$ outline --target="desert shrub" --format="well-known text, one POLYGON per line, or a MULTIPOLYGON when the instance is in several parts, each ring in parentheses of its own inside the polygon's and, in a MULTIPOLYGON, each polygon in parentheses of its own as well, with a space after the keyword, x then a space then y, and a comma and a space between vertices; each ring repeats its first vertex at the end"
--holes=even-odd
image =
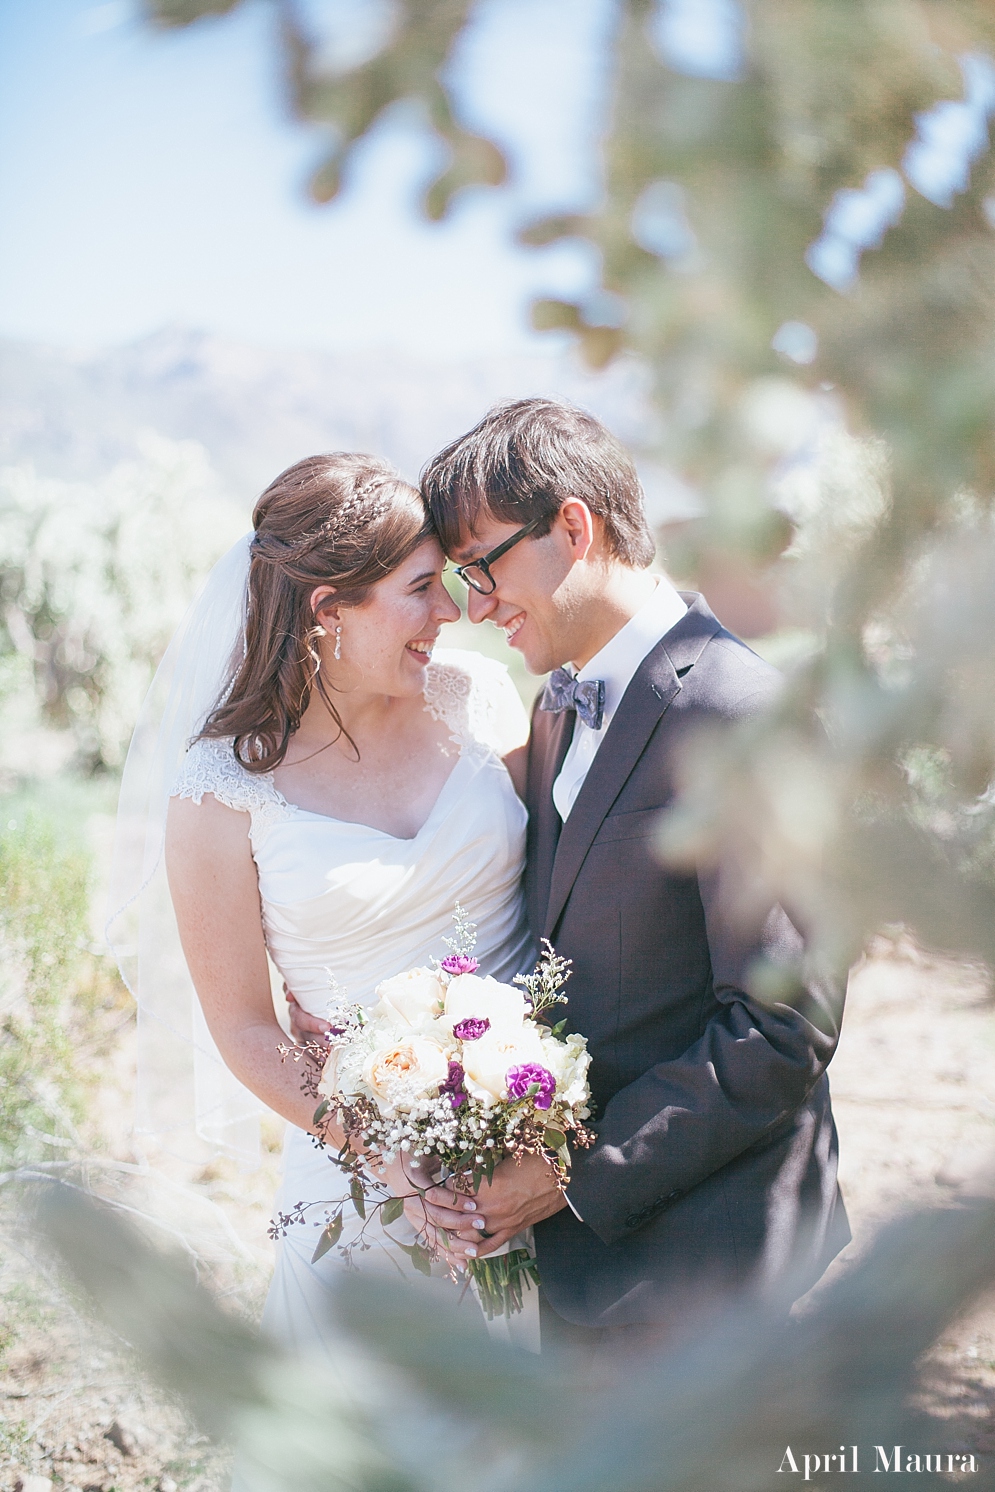
POLYGON ((247 528, 247 515, 238 513, 221 493, 202 447, 146 434, 135 459, 121 462, 97 482, 83 483, 39 476, 28 464, 0 470, 0 698, 19 687, 33 689, 40 717, 48 726, 73 732, 79 764, 92 770, 121 764, 137 714, 155 667, 200 580, 223 551, 247 528))
POLYGON ((61 832, 57 819, 34 807, 24 811, 0 806, 0 1164, 12 1169, 75 1151, 85 1123, 89 1065, 104 1039, 107 1028, 106 1012, 120 1001, 119 989, 108 962, 91 945, 88 910, 92 867, 90 852, 72 832, 61 832))

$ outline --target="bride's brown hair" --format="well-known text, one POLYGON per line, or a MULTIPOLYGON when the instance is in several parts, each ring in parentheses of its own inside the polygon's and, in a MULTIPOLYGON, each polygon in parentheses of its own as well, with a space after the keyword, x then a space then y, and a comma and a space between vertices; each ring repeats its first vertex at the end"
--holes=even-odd
POLYGON ((335 586, 335 594, 319 607, 360 605, 375 584, 398 567, 422 542, 436 534, 419 493, 382 460, 362 454, 336 453, 309 457, 284 471, 261 495, 254 510, 247 597, 244 659, 237 665, 232 682, 203 727, 201 737, 233 737, 234 754, 249 772, 269 772, 280 764, 316 687, 340 733, 347 736, 321 670, 315 642, 324 632, 309 599, 314 590, 321 585, 335 586))

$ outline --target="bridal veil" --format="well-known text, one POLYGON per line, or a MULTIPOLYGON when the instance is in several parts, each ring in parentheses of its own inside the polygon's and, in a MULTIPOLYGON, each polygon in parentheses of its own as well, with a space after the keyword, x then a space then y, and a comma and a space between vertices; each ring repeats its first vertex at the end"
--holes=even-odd
POLYGON ((106 938, 138 1007, 138 1075, 135 1133, 155 1138, 166 1150, 190 1159, 203 1158, 204 1141, 250 1166, 258 1163, 260 1102, 227 1070, 209 1033, 184 959, 167 882, 164 859, 165 822, 170 795, 188 746, 229 686, 243 654, 251 534, 246 534, 218 561, 177 630, 159 666, 139 716, 124 769, 118 814, 106 938))

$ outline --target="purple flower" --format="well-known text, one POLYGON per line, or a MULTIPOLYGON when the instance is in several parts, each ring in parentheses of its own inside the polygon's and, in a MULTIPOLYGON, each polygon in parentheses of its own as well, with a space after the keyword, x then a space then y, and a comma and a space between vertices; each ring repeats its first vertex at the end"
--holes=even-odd
POLYGON ((536 1108, 544 1110, 549 1109, 556 1089, 556 1080, 552 1073, 537 1063, 526 1063, 509 1069, 506 1075, 506 1083, 510 1099, 523 1099, 532 1087, 537 1087, 534 1100, 536 1108))
POLYGON ((463 1086, 465 1073, 462 1065, 458 1062, 450 1060, 448 1064, 448 1076, 446 1081, 440 1085, 440 1095, 449 1094, 453 1109, 458 1109, 464 1102, 468 1102, 468 1095, 463 1086))
POLYGON ((476 972, 479 967, 479 962, 469 955, 461 954, 451 954, 441 962, 440 966, 442 970, 452 975, 472 974, 476 972))
POLYGON ((474 1041, 480 1039, 486 1031, 490 1029, 491 1023, 488 1018, 476 1018, 470 1017, 457 1022, 453 1028, 453 1034, 459 1041, 474 1041))

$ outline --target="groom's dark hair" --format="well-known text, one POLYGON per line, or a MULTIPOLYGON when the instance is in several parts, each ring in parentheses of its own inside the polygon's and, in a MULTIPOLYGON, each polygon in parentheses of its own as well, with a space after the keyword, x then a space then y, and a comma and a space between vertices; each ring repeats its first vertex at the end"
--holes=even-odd
POLYGON ((422 493, 446 550, 452 553, 468 530, 472 534, 484 509, 498 520, 523 526, 538 518, 535 538, 548 532, 563 502, 580 497, 603 523, 606 543, 620 561, 636 567, 649 566, 656 549, 646 521, 641 487, 633 462, 616 438, 592 415, 568 403, 542 398, 527 398, 495 405, 471 431, 454 441, 431 460, 422 475, 422 493))

